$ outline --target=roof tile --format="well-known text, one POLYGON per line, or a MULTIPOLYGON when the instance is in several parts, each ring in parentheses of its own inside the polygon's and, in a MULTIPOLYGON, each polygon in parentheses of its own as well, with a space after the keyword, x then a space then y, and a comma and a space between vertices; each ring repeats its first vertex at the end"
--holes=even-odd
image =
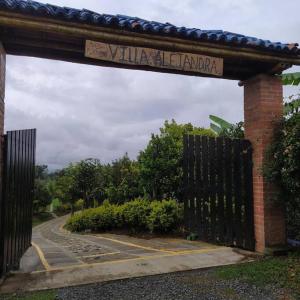
POLYGON ((196 40, 201 41, 209 41, 248 47, 257 48, 268 51, 272 51, 295 54, 300 54, 300 50, 297 44, 289 44, 260 39, 230 32, 219 30, 203 30, 195 28, 178 27, 172 24, 144 20, 137 17, 133 17, 122 15, 115 15, 101 14, 85 9, 78 9, 47 4, 40 3, 35 1, 27 0, 0 0, 0 10, 8 10, 26 14, 46 17, 57 18, 69 21, 87 23, 92 25, 113 27, 132 31, 136 31, 151 34, 151 33, 196 40))

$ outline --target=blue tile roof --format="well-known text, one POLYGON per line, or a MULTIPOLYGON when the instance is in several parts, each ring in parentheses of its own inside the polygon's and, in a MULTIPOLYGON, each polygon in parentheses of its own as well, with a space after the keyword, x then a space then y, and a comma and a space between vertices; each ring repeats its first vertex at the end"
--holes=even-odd
POLYGON ((45 4, 29 0, 0 0, 0 10, 7 10, 31 15, 40 16, 88 24, 104 27, 112 27, 126 30, 151 34, 158 34, 173 37, 177 37, 201 41, 217 42, 225 44, 256 48, 264 50, 289 54, 300 54, 300 50, 297 44, 289 44, 260 39, 230 32, 219 30, 203 30, 195 28, 178 27, 169 23, 164 23, 149 21, 136 17, 131 17, 123 15, 117 15, 101 14, 85 9, 77 9, 65 7, 61 7, 49 4, 45 4))

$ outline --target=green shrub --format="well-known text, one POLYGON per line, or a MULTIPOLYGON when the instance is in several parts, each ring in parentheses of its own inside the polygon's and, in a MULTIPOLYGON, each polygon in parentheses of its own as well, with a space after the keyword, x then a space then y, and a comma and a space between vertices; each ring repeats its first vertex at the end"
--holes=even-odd
POLYGON ((54 213, 55 213, 60 216, 65 215, 71 212, 71 205, 69 204, 61 204, 58 206, 56 206, 54 210, 53 209, 54 213))
POLYGON ((125 227, 124 212, 125 205, 115 205, 114 208, 114 227, 119 229, 125 227))
POLYGON ((290 237, 300 239, 300 158, 300 113, 296 113, 284 120, 277 132, 268 154, 269 156, 264 167, 264 174, 271 182, 275 182, 281 188, 282 192, 280 195, 280 199, 284 200, 287 208, 287 217, 288 233, 290 237))
POLYGON ((159 232, 164 233, 172 231, 177 229, 182 220, 183 214, 182 206, 178 204, 175 200, 164 200, 160 201, 153 201, 150 205, 151 211, 147 218, 147 226, 150 232, 159 232))
POLYGON ((114 212, 114 206, 109 204, 107 205, 103 205, 95 209, 91 209, 90 221, 91 223, 91 229, 94 231, 102 231, 109 230, 115 227, 114 212))
POLYGON ((85 204, 83 199, 80 199, 76 201, 74 206, 75 208, 75 210, 83 210, 84 206, 84 204, 85 204))
POLYGON ((78 213, 76 213, 68 219, 65 227, 71 231, 76 232, 86 231, 85 230, 91 229, 92 225, 91 220, 92 213, 93 215, 92 209, 87 209, 82 212, 78 213))
POLYGON ((124 206, 123 211, 124 221, 127 227, 132 230, 137 231, 142 231, 147 229, 147 217, 150 213, 151 207, 150 208, 150 203, 148 200, 142 199, 135 199, 135 200, 128 202, 123 205, 124 206))
POLYGON ((99 208, 89 209, 77 213, 68 219, 66 226, 67 229, 78 232, 87 230, 98 231, 105 231, 120 228, 126 228, 132 231, 145 231, 166 233, 176 230, 182 221, 183 211, 182 206, 180 205, 174 200, 153 201, 153 202, 143 199, 137 199, 121 205, 113 205, 108 202, 103 203, 99 208))

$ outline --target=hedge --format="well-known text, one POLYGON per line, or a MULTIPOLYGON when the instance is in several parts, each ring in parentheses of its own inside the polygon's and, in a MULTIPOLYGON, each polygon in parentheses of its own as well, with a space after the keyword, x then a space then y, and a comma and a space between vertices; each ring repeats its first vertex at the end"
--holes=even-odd
POLYGON ((264 168, 264 174, 270 181, 275 183, 280 187, 282 192, 279 198, 285 202, 287 210, 287 222, 288 236, 291 238, 300 239, 300 113, 295 113, 283 121, 277 132, 273 142, 269 150, 267 159, 264 168))
POLYGON ((121 228, 136 232, 164 233, 176 231, 182 223, 183 217, 183 207, 174 200, 150 201, 143 199, 137 199, 121 205, 110 204, 107 202, 97 208, 89 209, 77 213, 69 218, 66 224, 67 229, 73 232, 79 232, 87 230, 101 232, 121 228))

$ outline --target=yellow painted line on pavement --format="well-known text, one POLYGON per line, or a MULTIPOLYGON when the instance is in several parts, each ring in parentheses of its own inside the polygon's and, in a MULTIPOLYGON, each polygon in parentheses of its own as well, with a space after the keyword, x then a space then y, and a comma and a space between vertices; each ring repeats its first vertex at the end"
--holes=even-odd
POLYGON ((150 247, 144 246, 143 246, 129 242, 127 242, 115 239, 105 237, 101 236, 93 235, 95 237, 99 239, 102 239, 118 243, 129 246, 146 250, 154 251, 159 252, 167 253, 171 254, 175 254, 178 252, 167 250, 163 250, 150 247))
POLYGON ((34 248, 35 248, 42 263, 45 269, 48 271, 52 270, 52 269, 45 257, 43 252, 39 246, 33 242, 31 243, 34 248))
MULTIPOLYGON (((191 253, 179 253, 165 254, 148 256, 144 256, 136 258, 118 260, 102 262, 88 264, 78 265, 68 266, 55 268, 51 268, 51 270, 46 270, 51 272, 54 271, 62 271, 70 269, 77 269, 93 267, 95 266, 102 265, 118 264, 120 263, 134 261, 132 262, 140 261, 149 260, 157 258, 170 257, 186 255, 193 254, 203 254, 212 252, 224 249, 231 249, 227 247, 221 247, 217 248, 210 248, 195 250, 191 250, 195 252, 191 253)), ((45 271, 35 271, 31 273, 33 274, 40 273, 45 273, 45 271)))
POLYGON ((78 256, 75 258, 87 258, 100 257, 112 255, 119 254, 122 252, 118 251, 117 252, 113 252, 98 254, 83 256, 78 256))

